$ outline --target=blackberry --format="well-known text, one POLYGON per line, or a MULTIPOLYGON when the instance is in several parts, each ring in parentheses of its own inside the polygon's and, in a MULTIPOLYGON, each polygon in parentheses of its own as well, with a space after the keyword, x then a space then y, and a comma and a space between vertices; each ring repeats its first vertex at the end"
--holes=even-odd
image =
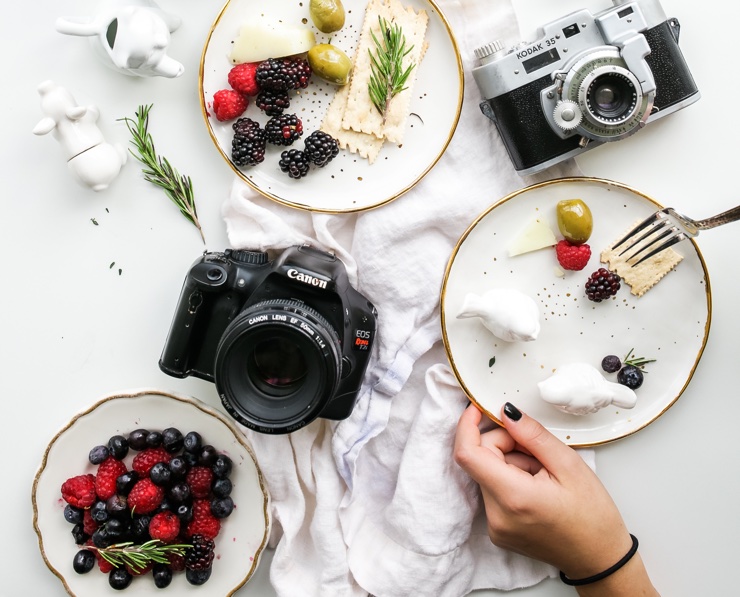
POLYGON ((605 372, 612 373, 619 371, 622 365, 621 360, 615 355, 609 355, 604 357, 601 364, 602 368, 605 372))
POLYGON ((337 141, 330 135, 322 131, 318 130, 311 133, 304 141, 305 147, 304 152, 312 163, 319 167, 322 167, 329 163, 333 158, 337 156, 339 149, 337 141))
POLYGON ((309 62, 302 58, 288 58, 270 58, 260 63, 256 70, 255 77, 260 89, 276 91, 284 91, 307 88, 312 72, 309 62))
POLYGON ((294 141, 301 137, 303 133, 303 125, 301 120, 294 114, 284 114, 274 116, 266 123, 265 128, 266 138, 269 143, 280 146, 285 146, 292 145, 294 141))
POLYGON ((193 570, 210 570, 214 557, 214 551, 215 545, 213 541, 200 534, 195 534, 190 539, 191 547, 186 550, 185 557, 185 563, 186 569, 193 570))
POLYGON ((638 388, 642 385, 644 378, 643 372, 637 367, 633 365, 626 365, 620 369, 617 378, 618 382, 634 390, 638 388))
POLYGON ((621 280, 620 276, 604 268, 600 268, 589 277, 586 283, 585 290, 588 299, 595 302, 599 302, 615 295, 621 286, 620 282, 621 280))
POLYGON ((292 149, 287 151, 282 152, 279 164, 281 171, 287 173, 291 179, 299 179, 307 174, 310 166, 310 162, 302 150, 292 149))
POLYGON ((234 132, 234 136, 232 142, 232 160, 236 166, 252 166, 260 163, 264 161, 266 142, 265 132, 260 127, 258 123, 248 118, 239 118, 232 126, 234 132))
POLYGON ((290 99, 287 91, 278 91, 263 89, 258 94, 255 100, 255 105, 269 116, 279 115, 290 107, 290 99))

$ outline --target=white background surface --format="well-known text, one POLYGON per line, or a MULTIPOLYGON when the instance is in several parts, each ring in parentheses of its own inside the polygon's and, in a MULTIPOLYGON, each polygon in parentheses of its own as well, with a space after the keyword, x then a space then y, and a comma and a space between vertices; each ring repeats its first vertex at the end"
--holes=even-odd
MULTIPOLYGON (((93 0, 40 0, 5 4, 0 26, 4 63, 2 113, 5 121, 1 144, 3 293, 0 312, 4 473, 0 502, 5 528, 0 569, 0 596, 65 594, 60 582, 44 567, 31 524, 31 482, 48 440, 76 413, 104 395, 137 387, 153 387, 193 395, 215 406, 218 400, 211 385, 194 379, 174 380, 159 371, 157 363, 185 271, 204 248, 194 227, 183 219, 162 192, 143 180, 139 166, 132 160, 109 190, 98 195, 79 186, 70 177, 56 141, 30 133, 41 116, 36 86, 50 78, 70 89, 80 104, 95 103, 101 110, 100 126, 109 141, 128 143, 127 131, 116 119, 133 114, 139 104, 154 103, 150 128, 159 149, 180 171, 192 177, 208 250, 221 250, 228 244, 219 209, 234 176, 212 145, 201 117, 197 91, 197 73, 203 41, 222 4, 216 0, 161 0, 160 5, 184 17, 182 27, 173 36, 170 53, 187 68, 181 79, 133 79, 109 70, 94 57, 85 40, 56 34, 53 23, 59 15, 88 15, 95 9, 93 0)), ((690 387, 674 407, 640 434, 597 449, 597 469, 621 509, 660 592, 675 597, 737 594, 740 470, 736 437, 740 405, 735 379, 740 328, 735 307, 740 293, 735 257, 740 223, 702 234, 699 243, 709 269, 714 309, 709 343, 690 387)), ((735 38, 740 6, 736 3, 709 4, 683 0, 664 0, 664 9, 682 23, 681 46, 703 96, 697 104, 651 125, 627 140, 588 152, 578 160, 585 175, 616 179, 696 217, 708 216, 737 204, 737 98, 740 94, 735 38)), ((515 0, 523 32, 584 6, 598 10, 610 5, 606 2, 515 0)), ((554 580, 514 593, 523 597, 574 595, 574 591, 554 580)), ((238 594, 270 596, 267 555, 253 580, 238 594)))

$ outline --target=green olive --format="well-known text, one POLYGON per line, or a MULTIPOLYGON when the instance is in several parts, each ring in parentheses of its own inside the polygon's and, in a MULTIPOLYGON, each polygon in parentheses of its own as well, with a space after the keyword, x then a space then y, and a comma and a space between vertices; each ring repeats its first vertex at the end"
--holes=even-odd
POLYGON ((565 239, 574 244, 582 244, 588 241, 591 235, 593 227, 593 220, 591 212, 588 206, 580 199, 572 199, 568 200, 559 201, 556 208, 558 228, 565 239))
POLYGON ((341 0, 310 0, 309 10, 311 18, 315 26, 323 33, 331 33, 339 30, 344 26, 345 20, 345 11, 341 0))
POLYGON ((344 52, 338 48, 330 44, 317 44, 308 51, 308 61, 314 73, 319 77, 333 84, 342 86, 349 82, 350 74, 352 67, 352 62, 344 52))

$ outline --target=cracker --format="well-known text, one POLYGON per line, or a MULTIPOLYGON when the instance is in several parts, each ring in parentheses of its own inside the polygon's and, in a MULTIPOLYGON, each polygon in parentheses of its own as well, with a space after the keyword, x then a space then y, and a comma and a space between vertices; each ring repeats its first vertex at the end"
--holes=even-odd
MULTIPOLYGON (((615 250, 608 248, 603 250, 600 256, 601 262, 608 264, 609 269, 617 274, 630 286, 632 294, 641 297, 667 274, 676 267, 683 257, 671 248, 662 251, 632 268, 634 260, 629 261, 625 258, 632 254, 647 241, 643 241, 625 254, 620 257, 619 253, 624 250, 622 246, 615 250)), ((619 239, 623 237, 641 221, 636 221, 619 239)))
POLYGON ((340 147, 367 159, 370 164, 374 163, 383 145, 384 140, 373 135, 342 128, 342 118, 346 109, 349 86, 345 85, 337 90, 321 124, 321 130, 327 133, 336 139, 340 147))

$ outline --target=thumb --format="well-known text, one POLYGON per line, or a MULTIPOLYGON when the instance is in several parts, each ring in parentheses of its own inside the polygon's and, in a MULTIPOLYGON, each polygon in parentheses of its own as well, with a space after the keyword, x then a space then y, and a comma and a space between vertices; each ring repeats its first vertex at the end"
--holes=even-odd
POLYGON ((509 435, 516 441, 518 445, 524 448, 535 458, 552 474, 558 477, 558 473, 562 473, 568 469, 573 458, 580 459, 575 451, 570 448, 552 434, 540 423, 536 420, 523 413, 511 403, 507 402, 502 409, 502 420, 509 435))

